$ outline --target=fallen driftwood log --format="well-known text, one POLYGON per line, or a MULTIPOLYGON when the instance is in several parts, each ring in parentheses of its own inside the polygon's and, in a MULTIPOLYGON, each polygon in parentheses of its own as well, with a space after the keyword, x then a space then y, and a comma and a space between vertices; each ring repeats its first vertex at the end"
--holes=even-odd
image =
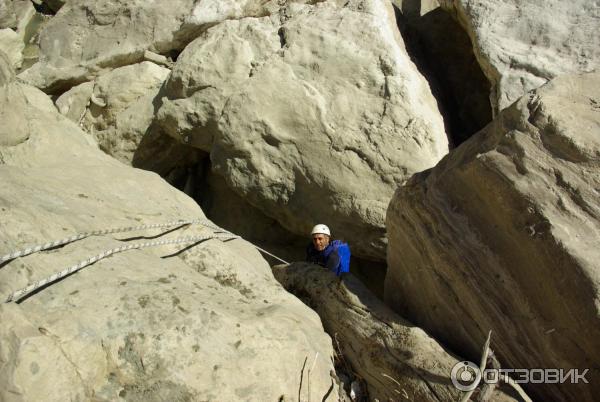
MULTIPOLYGON (((274 275, 286 289, 300 298, 318 313, 327 332, 338 343, 345 360, 350 364, 355 374, 366 381, 370 400, 391 401, 459 401, 463 393, 453 386, 450 376, 453 368, 461 360, 447 351, 424 331, 400 317, 378 299, 358 280, 351 275, 346 276, 341 280, 318 266, 304 263, 273 266, 274 275)), ((512 401, 516 400, 495 388, 491 401, 512 401)))

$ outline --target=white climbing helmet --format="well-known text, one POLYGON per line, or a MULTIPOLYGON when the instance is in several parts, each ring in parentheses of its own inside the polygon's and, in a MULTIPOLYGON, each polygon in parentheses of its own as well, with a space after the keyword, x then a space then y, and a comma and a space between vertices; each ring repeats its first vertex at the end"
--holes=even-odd
POLYGON ((324 234, 328 236, 331 236, 330 230, 329 230, 328 226, 327 226, 323 224, 316 224, 318 225, 314 226, 311 232, 311 235, 318 234, 324 234))

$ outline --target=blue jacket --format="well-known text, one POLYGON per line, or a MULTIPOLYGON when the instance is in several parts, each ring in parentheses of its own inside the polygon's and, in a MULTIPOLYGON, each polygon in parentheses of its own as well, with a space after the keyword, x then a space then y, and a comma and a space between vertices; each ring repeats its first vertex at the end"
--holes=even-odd
POLYGON ((306 262, 322 265, 332 271, 337 273, 341 260, 337 250, 333 246, 331 242, 323 251, 317 251, 311 241, 311 243, 307 246, 306 253, 306 262))

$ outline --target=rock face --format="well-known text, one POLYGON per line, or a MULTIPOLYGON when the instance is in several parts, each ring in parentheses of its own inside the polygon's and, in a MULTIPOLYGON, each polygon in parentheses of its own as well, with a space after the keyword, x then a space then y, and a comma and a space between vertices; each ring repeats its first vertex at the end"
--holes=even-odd
MULTIPOLYGON (((305 357, 319 355, 311 374, 311 400, 320 400, 328 391, 332 401, 338 396, 330 375, 333 348, 316 314, 283 290, 273 277, 268 265, 250 244, 240 239, 231 241, 209 240, 182 251, 183 245, 130 251, 112 256, 55 283, 17 304, 0 304, 0 400, 96 400, 100 401, 227 400, 292 400, 298 392, 300 370, 305 357)), ((0 87, 2 119, 0 135, 0 216, 0 255, 25 246, 88 230, 204 217, 195 201, 166 184, 158 175, 127 167, 100 151, 89 136, 57 112, 50 99, 39 90, 11 81, 0 87)), ((95 236, 52 250, 14 260, 0 267, 0 299, 4 300, 10 292, 117 245, 161 238, 210 233, 209 229, 196 224, 170 233, 154 230, 115 236, 95 236)))
POLYGON ((80 122, 83 128, 95 137, 102 150, 125 163, 131 163, 133 156, 143 137, 150 127, 154 117, 156 107, 155 102, 160 88, 171 70, 147 61, 115 69, 99 77, 92 83, 85 83, 71 89, 61 96, 56 102, 60 112, 76 122, 80 122))
POLYGON ((3 63, 0 55, 0 84, 4 81, 0 91, 0 146, 7 146, 0 155, 0 163, 24 165, 35 164, 34 159, 43 160, 49 164, 61 156, 83 162, 88 157, 94 159, 97 152, 95 143, 75 127, 76 133, 70 124, 58 114, 52 101, 43 93, 35 88, 14 81, 14 73, 8 62, 3 63), (66 147, 56 139, 65 136, 73 143, 73 147, 66 147), (45 133, 45 135, 38 134, 31 136, 36 132, 45 133), (17 146, 24 143, 28 146, 17 146), (44 152, 38 150, 43 148, 44 152))
POLYGON ((589 368, 588 384, 559 384, 529 385, 529 392, 543 400, 594 400, 600 391, 600 374, 596 365, 600 358, 600 248, 600 197, 600 73, 577 76, 564 76, 525 96, 503 112, 488 126, 445 158, 433 169, 416 176, 395 194, 387 215, 389 243, 385 298, 390 305, 457 351, 463 351, 473 359, 478 357, 481 342, 489 329, 493 330, 492 346, 506 367, 529 368, 589 368))
POLYGON ((103 151, 124 163, 156 172, 168 178, 175 171, 196 164, 199 158, 199 153, 196 149, 186 146, 163 134, 157 126, 152 124, 156 110, 160 104, 160 89, 170 70, 148 61, 118 68, 99 76, 93 81, 83 83, 72 88, 60 96, 55 103, 60 113, 77 123, 96 140, 103 151))
POLYGON ((92 97, 94 89, 94 81, 89 81, 75 86, 64 93, 58 98, 55 103, 58 111, 72 121, 81 125, 90 105, 90 101, 92 97))
POLYGON ((530 0, 525 1, 517 0, 440 0, 441 5, 455 15, 470 36, 479 62, 492 86, 490 98, 493 109, 496 113, 508 106, 529 90, 539 87, 549 80, 562 74, 591 72, 596 70, 600 63, 600 9, 596 3, 585 0, 578 0, 566 2, 559 0, 542 1, 530 0))
POLYGON ((201 32, 210 26, 228 18, 232 18, 243 11, 247 17, 262 12, 261 2, 237 2, 231 1, 225 2, 213 0, 199 2, 192 0, 176 0, 167 2, 138 0, 102 0, 91 2, 84 0, 67 1, 40 34, 40 61, 20 75, 23 80, 48 92, 61 92, 76 84, 90 80, 105 70, 143 61, 146 50, 163 55, 174 56, 201 32))
POLYGON ((27 0, 0 0, 0 29, 9 28, 18 31, 22 31, 29 23, 35 12, 35 10, 31 2, 27 0))
POLYGON ((0 0, 0 28, 10 28, 16 26, 16 16, 14 10, 13 5, 11 0, 0 0))
POLYGON ((51 19, 40 34, 40 61, 21 74, 22 79, 46 91, 55 92, 91 79, 104 70, 142 61, 146 50, 150 50, 159 53, 167 53, 175 49, 181 49, 190 40, 188 31, 183 28, 185 18, 192 10, 193 0, 180 0, 173 2, 148 2, 140 0, 132 1, 97 1, 73 0, 64 5, 56 16, 51 19))
POLYGON ((22 52, 24 48, 24 44, 17 33, 9 28, 4 29, 0 29, 0 50, 4 52, 9 58, 11 64, 15 69, 21 67, 23 59, 22 52))
POLYGON ((213 171, 225 178, 231 189, 293 233, 304 237, 316 221, 329 223, 336 235, 350 241, 356 254, 366 258, 383 259, 385 254, 384 216, 388 201, 397 185, 413 173, 431 167, 447 152, 448 144, 441 117, 427 84, 411 62, 397 29, 391 4, 377 0, 349 1, 343 6, 331 1, 312 4, 289 3, 266 17, 225 21, 207 30, 181 53, 166 86, 167 97, 158 113, 158 122, 174 138, 210 153, 213 171))
POLYGON ((0 50, 7 54, 14 69, 20 69, 23 65, 26 46, 36 31, 36 24, 40 24, 42 19, 38 17, 31 1, 25 0, 0 0, 0 50))
POLYGON ((13 80, 15 75, 10 58, 0 49, 0 88, 9 84, 13 80))

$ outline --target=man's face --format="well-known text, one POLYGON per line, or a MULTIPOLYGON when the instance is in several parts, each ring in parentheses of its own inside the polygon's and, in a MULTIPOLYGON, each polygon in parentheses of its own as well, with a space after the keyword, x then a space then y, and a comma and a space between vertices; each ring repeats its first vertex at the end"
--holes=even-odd
POLYGON ((323 250, 328 246, 329 242, 329 236, 324 234, 313 234, 312 238, 313 244, 315 248, 318 252, 323 250))

